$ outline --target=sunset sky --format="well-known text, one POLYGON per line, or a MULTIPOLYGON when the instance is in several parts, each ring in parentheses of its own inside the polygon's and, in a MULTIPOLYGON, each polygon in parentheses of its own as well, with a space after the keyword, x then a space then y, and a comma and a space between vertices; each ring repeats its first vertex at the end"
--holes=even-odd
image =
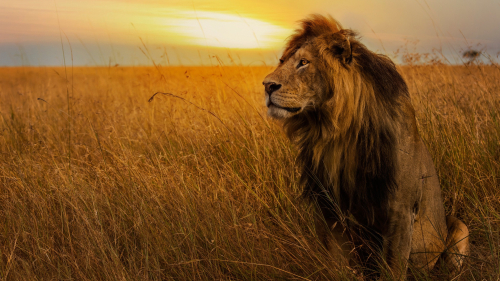
POLYGON ((71 51, 74 65, 150 65, 154 61, 163 65, 207 65, 221 63, 229 65, 233 63, 249 65, 276 64, 286 40, 296 26, 296 21, 312 13, 330 14, 337 19, 346 27, 359 31, 365 44, 372 49, 395 58, 395 51, 427 53, 440 50, 450 62, 459 62, 460 53, 469 48, 485 51, 498 61, 500 49, 500 0, 477 0, 473 1, 455 0, 372 0, 306 1, 258 0, 246 1, 224 0, 199 0, 185 1, 165 0, 0 0, 0 66, 30 65, 35 66, 64 64, 61 42, 64 46, 66 64, 71 65, 71 51))

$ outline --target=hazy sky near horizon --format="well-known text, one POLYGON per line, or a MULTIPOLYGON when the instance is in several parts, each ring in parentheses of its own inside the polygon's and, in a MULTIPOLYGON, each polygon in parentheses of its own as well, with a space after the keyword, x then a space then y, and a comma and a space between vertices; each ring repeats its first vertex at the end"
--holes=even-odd
POLYGON ((500 0, 478 0, 474 1, 456 0, 366 0, 334 1, 312 0, 308 1, 260 0, 245 1, 223 0, 162 1, 158 0, 52 0, 0 0, 0 66, 34 65, 60 65, 64 64, 62 43, 67 64, 84 65, 143 65, 155 62, 163 64, 207 65, 215 62, 215 54, 224 64, 239 63, 249 65, 266 63, 274 64, 280 55, 286 39, 296 26, 296 21, 312 13, 330 14, 342 23, 344 27, 357 30, 363 37, 362 41, 372 49, 393 56, 397 50, 425 53, 440 50, 450 61, 457 60, 461 52, 469 48, 481 49, 497 59, 500 49, 500 0))

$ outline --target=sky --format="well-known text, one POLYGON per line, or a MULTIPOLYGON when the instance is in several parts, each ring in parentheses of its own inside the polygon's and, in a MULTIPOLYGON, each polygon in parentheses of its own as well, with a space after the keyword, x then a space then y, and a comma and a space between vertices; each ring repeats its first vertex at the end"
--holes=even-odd
POLYGON ((216 64, 275 65, 280 56, 287 38, 297 26, 297 21, 312 13, 330 14, 346 28, 354 29, 360 33, 362 40, 370 49, 389 56, 400 62, 404 53, 430 53, 452 63, 460 63, 464 50, 473 49, 482 51, 498 62, 500 51, 500 0, 494 0, 331 0, 327 1, 319 0, 300 1, 294 0, 186 0, 0 0, 0 66, 48 66, 73 65, 82 66, 115 65, 212 65, 216 64))

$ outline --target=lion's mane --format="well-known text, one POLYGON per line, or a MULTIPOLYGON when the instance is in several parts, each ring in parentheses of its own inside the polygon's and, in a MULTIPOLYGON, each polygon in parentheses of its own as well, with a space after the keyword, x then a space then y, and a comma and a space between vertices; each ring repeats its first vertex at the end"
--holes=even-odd
POLYGON ((395 187, 396 150, 396 124, 400 116, 400 107, 403 99, 409 99, 407 86, 391 60, 384 56, 373 53, 358 41, 353 31, 342 28, 334 19, 316 15, 301 21, 301 26, 289 40, 284 53, 284 59, 292 55, 308 40, 324 34, 340 32, 347 38, 350 45, 351 57, 348 61, 340 60, 332 55, 331 44, 325 41, 315 40, 322 65, 322 74, 330 92, 326 101, 313 110, 307 111, 285 120, 284 127, 286 133, 298 146, 299 151, 297 160, 301 170, 301 183, 304 187, 303 196, 316 202, 326 216, 337 217, 341 214, 352 214, 359 221, 369 225, 373 224, 375 214, 381 216, 387 209, 388 197, 395 187))

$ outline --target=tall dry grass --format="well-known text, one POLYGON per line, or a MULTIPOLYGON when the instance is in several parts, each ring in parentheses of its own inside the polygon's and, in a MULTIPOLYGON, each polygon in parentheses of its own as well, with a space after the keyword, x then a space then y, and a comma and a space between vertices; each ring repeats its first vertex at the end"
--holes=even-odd
MULTIPOLYGON (((0 68, 0 277, 4 280, 144 280, 302 280, 355 279, 348 269, 338 267, 315 235, 311 207, 299 199, 298 172, 294 165, 295 150, 281 131, 280 125, 265 116, 262 80, 272 67, 233 67, 106 68, 0 68), (176 95, 158 95, 149 103, 148 98, 159 91, 176 95)), ((500 197, 498 190, 500 167, 500 70, 493 66, 474 65, 462 66, 432 65, 405 67, 401 70, 409 86, 417 113, 420 132, 433 156, 441 181, 446 210, 462 219, 471 230, 472 251, 468 266, 462 276, 464 280, 497 280, 500 276, 500 197)), ((434 278, 418 275, 417 280, 434 278)))

